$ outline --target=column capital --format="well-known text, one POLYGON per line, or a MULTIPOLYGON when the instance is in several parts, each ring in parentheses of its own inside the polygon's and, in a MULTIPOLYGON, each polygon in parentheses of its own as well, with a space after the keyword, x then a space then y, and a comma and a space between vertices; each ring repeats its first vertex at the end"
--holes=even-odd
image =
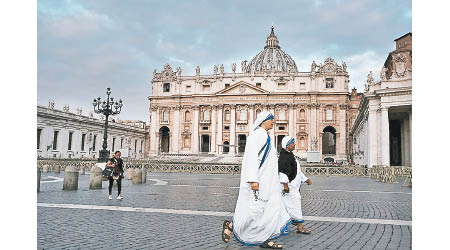
POLYGON ((193 108, 193 110, 199 110, 200 108, 200 106, 198 105, 194 105, 193 108))
POLYGON ((231 104, 229 105, 231 109, 236 109, 236 105, 235 104, 231 104))
POLYGON ((219 107, 219 105, 212 105, 212 108, 215 112, 219 107))
POLYGON ((349 105, 347 104, 339 104, 339 108, 342 110, 345 110, 349 108, 349 105))
POLYGON ((250 104, 247 106, 251 109, 254 109, 255 108, 255 104, 250 104))
POLYGON ((151 111, 158 111, 159 107, 157 106, 152 106, 150 107, 151 111))

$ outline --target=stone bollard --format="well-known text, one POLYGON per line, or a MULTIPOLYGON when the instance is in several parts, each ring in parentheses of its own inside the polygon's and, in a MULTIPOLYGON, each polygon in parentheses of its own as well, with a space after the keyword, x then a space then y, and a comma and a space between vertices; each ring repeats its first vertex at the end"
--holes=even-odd
POLYGON ((142 170, 142 183, 146 183, 147 171, 147 169, 143 167, 142 170))
POLYGON ((139 169, 134 169, 133 174, 132 183, 135 184, 142 184, 142 171, 139 169))
POLYGON ((80 166, 79 174, 81 175, 85 175, 85 167, 84 166, 80 166))
POLYGON ((43 173, 48 173, 48 168, 50 167, 46 164, 47 165, 43 165, 42 170, 43 173))
POLYGON ((99 167, 95 166, 94 168, 93 166, 90 172, 90 182, 89 189, 102 189, 102 169, 99 167))
POLYGON ((79 172, 77 168, 73 166, 68 166, 65 168, 64 175, 63 190, 77 190, 78 188, 78 182, 79 172))
POLYGON ((54 173, 60 173, 61 167, 60 165, 55 165, 54 168, 54 173))
POLYGON ((37 168, 37 192, 40 192, 40 186, 41 172, 39 168, 37 168))
POLYGON ((128 169, 127 170, 126 174, 127 180, 132 180, 134 169, 130 168, 128 169))

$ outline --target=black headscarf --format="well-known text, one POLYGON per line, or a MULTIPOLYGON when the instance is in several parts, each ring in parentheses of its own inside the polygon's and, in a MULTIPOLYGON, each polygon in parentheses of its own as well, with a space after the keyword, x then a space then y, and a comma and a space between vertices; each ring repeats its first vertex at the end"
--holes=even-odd
POLYGON ((278 171, 287 175, 290 182, 296 178, 297 172, 297 163, 295 157, 293 153, 286 150, 287 149, 282 148, 280 152, 280 155, 278 161, 278 171))

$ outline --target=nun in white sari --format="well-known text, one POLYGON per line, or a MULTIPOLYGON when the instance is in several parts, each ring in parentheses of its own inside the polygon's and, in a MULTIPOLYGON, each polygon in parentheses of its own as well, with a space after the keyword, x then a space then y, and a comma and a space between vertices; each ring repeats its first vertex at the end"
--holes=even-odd
POLYGON ((292 222, 297 224, 297 233, 306 234, 310 234, 311 231, 303 227, 304 220, 303 219, 301 203, 300 185, 305 182, 309 185, 313 182, 302 173, 299 163, 292 152, 295 148, 295 139, 289 135, 283 138, 281 143, 282 147, 278 162, 279 173, 283 191, 282 200, 291 218, 292 222))
POLYGON ((273 242, 273 240, 283 235, 289 234, 290 217, 287 212, 281 200, 280 182, 278 172, 278 161, 276 151, 268 132, 273 126, 274 116, 269 112, 260 112, 250 132, 246 145, 242 165, 240 188, 234 215, 232 222, 226 220, 223 225, 222 238, 228 244, 232 232, 236 240, 245 245, 252 246, 259 245, 265 248, 281 249, 284 245, 273 242))

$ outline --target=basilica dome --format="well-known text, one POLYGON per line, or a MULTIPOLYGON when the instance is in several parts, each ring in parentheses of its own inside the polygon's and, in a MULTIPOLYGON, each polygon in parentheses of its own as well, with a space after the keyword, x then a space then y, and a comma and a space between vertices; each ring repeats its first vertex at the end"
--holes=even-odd
POLYGON ((256 72, 271 72, 273 67, 273 72, 298 72, 295 62, 289 55, 282 50, 278 44, 279 42, 276 35, 274 33, 274 28, 272 25, 270 35, 268 36, 266 41, 266 45, 263 50, 256 55, 249 63, 246 68, 247 73, 256 72))

